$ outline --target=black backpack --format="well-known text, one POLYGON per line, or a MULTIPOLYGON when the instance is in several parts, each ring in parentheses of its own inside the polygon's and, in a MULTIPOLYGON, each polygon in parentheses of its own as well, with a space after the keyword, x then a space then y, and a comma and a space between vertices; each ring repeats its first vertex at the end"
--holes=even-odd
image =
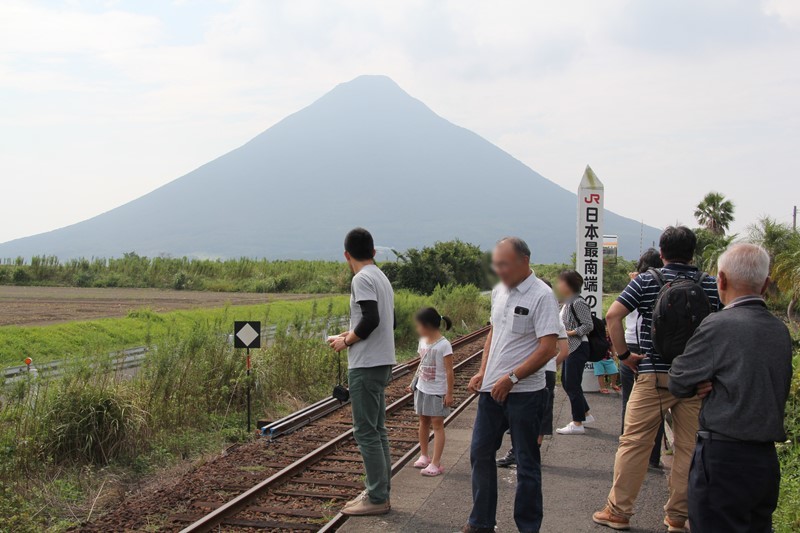
POLYGON ((711 302, 702 286, 703 281, 708 275, 700 271, 681 273, 668 283, 659 269, 649 269, 660 289, 653 308, 651 336, 657 359, 661 362, 671 364, 673 360, 684 352, 686 345, 699 325, 712 311, 711 302))
MULTIPOLYGON (((607 339, 606 322, 592 314, 593 330, 586 335, 589 343, 589 354, 588 361, 593 363, 603 360, 607 355, 610 348, 610 345, 607 339)), ((576 321, 579 324, 582 324, 572 304, 570 309, 576 321)))

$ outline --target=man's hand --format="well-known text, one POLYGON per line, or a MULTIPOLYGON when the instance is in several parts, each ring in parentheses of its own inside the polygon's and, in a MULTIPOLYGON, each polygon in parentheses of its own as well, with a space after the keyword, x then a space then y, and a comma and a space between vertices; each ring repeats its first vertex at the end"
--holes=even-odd
POLYGON ((445 395, 443 402, 445 407, 451 407, 453 404, 453 397, 452 393, 449 393, 445 395))
POLYGON ((711 381, 704 381, 697 384, 697 396, 701 398, 701 399, 707 397, 711 392, 713 388, 713 385, 711 381))
POLYGON ((467 389, 469 393, 477 393, 481 387, 483 382, 484 377, 484 373, 478 373, 471 378, 468 385, 467 389))
POLYGON ((338 336, 329 339, 328 342, 330 346, 334 351, 338 353, 347 348, 347 346, 345 343, 345 336, 338 336))
POLYGON ((499 403, 503 403, 506 399, 509 393, 514 385, 510 378, 506 375, 499 379, 492 388, 491 395, 494 400, 499 403))
POLYGON ((636 373, 638 374, 638 367, 639 363, 646 357, 640 354, 631 353, 625 360, 619 361, 623 364, 627 366, 636 373))

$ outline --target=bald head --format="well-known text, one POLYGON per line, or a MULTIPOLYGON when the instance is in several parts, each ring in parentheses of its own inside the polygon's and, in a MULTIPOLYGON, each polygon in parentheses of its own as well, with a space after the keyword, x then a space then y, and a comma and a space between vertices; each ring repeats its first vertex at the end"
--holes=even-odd
POLYGON ((758 245, 746 243, 738 243, 730 246, 720 257, 718 261, 718 273, 720 292, 737 293, 732 297, 761 294, 764 292, 769 276, 770 259, 766 251, 758 245))
POLYGON ((495 272, 503 283, 509 287, 513 287, 519 284, 530 275, 530 249, 525 241, 517 237, 505 237, 497 242, 492 255, 492 264, 495 272))

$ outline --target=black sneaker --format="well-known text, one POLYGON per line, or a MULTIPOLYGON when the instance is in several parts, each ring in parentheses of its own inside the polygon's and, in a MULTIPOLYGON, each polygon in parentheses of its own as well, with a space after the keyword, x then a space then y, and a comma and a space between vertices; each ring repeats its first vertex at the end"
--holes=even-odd
POLYGON ((496 466, 503 468, 507 468, 516 465, 516 461, 515 454, 513 448, 511 448, 504 457, 496 460, 496 466))

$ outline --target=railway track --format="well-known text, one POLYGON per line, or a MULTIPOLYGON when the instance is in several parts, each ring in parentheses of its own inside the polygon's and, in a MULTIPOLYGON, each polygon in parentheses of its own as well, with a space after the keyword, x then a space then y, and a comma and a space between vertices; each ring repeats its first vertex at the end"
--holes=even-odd
MULTIPOLYGON (((142 499, 123 502, 119 508, 79 529, 85 531, 149 530, 190 532, 213 531, 240 531, 303 532, 334 531, 346 518, 338 512, 344 504, 363 490, 363 472, 360 455, 354 440, 349 406, 329 397, 265 426, 264 432, 269 438, 235 447, 225 455, 193 470, 168 489, 162 489, 142 499)), ((417 421, 413 409, 413 395, 404 391, 418 363, 418 358, 394 368, 392 382, 387 389, 387 427, 392 450, 393 474, 418 452, 417 421)), ((465 391, 468 380, 479 367, 483 340, 489 328, 484 328, 453 341, 456 376, 454 408, 446 424, 458 416, 473 398, 465 391)))

